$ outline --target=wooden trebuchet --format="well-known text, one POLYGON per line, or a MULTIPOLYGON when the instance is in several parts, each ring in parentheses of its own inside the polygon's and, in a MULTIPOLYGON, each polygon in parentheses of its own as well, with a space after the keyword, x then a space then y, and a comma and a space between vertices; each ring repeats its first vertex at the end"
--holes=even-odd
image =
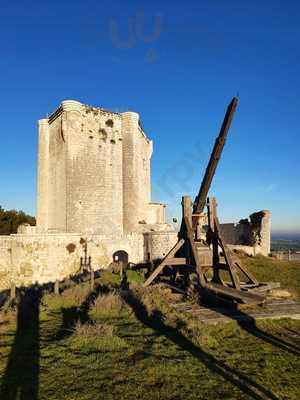
POLYGON ((182 220, 177 243, 147 279, 143 286, 147 286, 164 273, 166 266, 174 268, 173 280, 176 285, 176 276, 181 284, 190 283, 190 279, 185 279, 191 272, 197 275, 197 287, 200 295, 207 293, 213 294, 220 298, 229 299, 237 303, 256 304, 263 304, 265 299, 261 294, 252 293, 241 284, 238 273, 239 270, 248 278, 247 287, 258 287, 259 283, 239 262, 226 244, 224 238, 217 214, 217 206, 215 198, 207 198, 208 192, 225 144, 226 139, 238 102, 238 98, 233 98, 227 109, 219 135, 216 140, 199 192, 193 204, 191 198, 186 196, 182 197, 182 220), (206 240, 198 237, 197 225, 202 215, 205 205, 207 205, 207 218, 208 222, 206 240), (230 278, 229 282, 224 282, 221 271, 226 271, 230 278), (211 260, 209 264, 203 260, 203 255, 211 254, 211 260), (212 275, 207 274, 212 268, 212 275))

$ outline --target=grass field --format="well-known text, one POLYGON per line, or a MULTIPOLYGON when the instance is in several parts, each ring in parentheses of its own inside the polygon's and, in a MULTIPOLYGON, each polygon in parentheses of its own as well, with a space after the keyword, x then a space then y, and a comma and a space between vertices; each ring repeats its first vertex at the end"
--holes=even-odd
MULTIPOLYGON (((264 321, 250 324, 231 322, 225 325, 207 326, 200 323, 191 315, 179 314, 168 304, 183 300, 159 286, 144 289, 136 282, 142 279, 135 273, 129 273, 130 291, 119 291, 119 277, 104 272, 97 281, 95 290, 91 293, 88 283, 65 291, 61 296, 47 295, 41 299, 37 297, 37 304, 29 315, 20 304, 18 313, 11 311, 4 316, 4 320, 0 325, 0 399, 56 400, 135 399, 215 399, 299 399, 300 343, 300 321, 285 320, 275 321, 264 321)), ((290 287, 295 297, 300 296, 300 264, 275 261, 261 257, 253 258, 244 257, 243 262, 262 280, 281 281, 283 287, 290 287)))

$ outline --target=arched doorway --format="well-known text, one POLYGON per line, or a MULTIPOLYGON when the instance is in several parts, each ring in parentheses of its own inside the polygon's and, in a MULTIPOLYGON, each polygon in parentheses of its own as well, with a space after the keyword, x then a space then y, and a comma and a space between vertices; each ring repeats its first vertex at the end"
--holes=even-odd
POLYGON ((127 252, 123 250, 119 250, 113 253, 113 263, 118 265, 118 269, 121 273, 127 269, 129 258, 129 256, 127 252))

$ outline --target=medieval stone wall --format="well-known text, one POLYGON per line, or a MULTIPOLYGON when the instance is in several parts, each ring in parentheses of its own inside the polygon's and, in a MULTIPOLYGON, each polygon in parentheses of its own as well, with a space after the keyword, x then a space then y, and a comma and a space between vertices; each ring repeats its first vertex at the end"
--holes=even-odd
POLYGON ((153 260, 160 259, 167 255, 167 254, 174 246, 178 240, 178 236, 177 232, 165 232, 150 232, 144 234, 144 239, 145 243, 146 253, 150 253, 153 260))
MULTIPOLYGON (((49 234, 32 234, 28 233, 5 236, 0 236, 0 290, 9 288, 12 281, 18 286, 27 286, 37 282, 41 284, 58 280, 62 280, 67 277, 79 273, 81 262, 85 256, 91 257, 91 267, 95 270, 107 268, 113 260, 115 253, 122 250, 128 253, 128 261, 136 264, 145 262, 147 258, 147 249, 145 245, 145 239, 143 233, 135 233, 124 235, 86 235, 73 233, 49 234), (85 244, 87 249, 85 255, 85 244)), ((162 258, 173 246, 178 238, 176 232, 166 232, 157 233, 151 232, 149 237, 154 258, 162 258)))
POLYGON ((250 224, 245 222, 246 223, 239 223, 237 224, 233 223, 229 223, 221 224, 221 229, 227 243, 233 244, 236 245, 246 245, 250 246, 253 245, 253 240, 251 228, 250 224))
POLYGON ((250 221, 247 219, 242 220, 237 224, 232 223, 222 224, 221 225, 222 232, 226 243, 230 245, 232 249, 242 250, 251 255, 261 254, 265 256, 269 256, 271 249, 271 215, 269 210, 265 210, 250 214, 250 221))
POLYGON ((120 234, 123 230, 123 196, 122 185, 123 179, 122 156, 122 141, 121 120, 118 114, 106 112, 90 107, 79 105, 80 109, 67 111, 63 117, 63 127, 66 137, 68 151, 67 158, 67 190, 68 194, 67 211, 67 227, 66 232, 83 232, 99 234, 120 234))
POLYGON ((11 267, 12 263, 11 244, 11 236, 6 236, 2 235, 4 236, 0 236, 0 290, 5 289, 10 287, 11 277, 11 273, 12 269, 11 267))
POLYGON ((53 282, 58 279, 61 280, 71 275, 78 273, 81 265, 81 257, 85 257, 84 248, 87 241, 87 256, 91 258, 91 267, 95 270, 108 267, 113 259, 113 254, 118 251, 123 250, 128 253, 130 262, 139 263, 144 261, 144 248, 143 235, 139 234, 123 235, 119 236, 113 235, 97 235, 87 236, 69 233, 70 234, 48 234, 24 235, 20 234, 7 236, 0 236, 0 290, 10 287, 10 282, 14 282, 18 286, 29 285, 36 282, 40 283, 53 282))

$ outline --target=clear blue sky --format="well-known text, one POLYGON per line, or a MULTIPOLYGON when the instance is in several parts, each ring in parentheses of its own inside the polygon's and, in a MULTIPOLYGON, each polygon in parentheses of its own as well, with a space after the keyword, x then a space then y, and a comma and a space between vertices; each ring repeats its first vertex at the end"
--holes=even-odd
POLYGON ((291 0, 231 1, 120 1, 78 0, 68 1, 47 0, 27 2, 18 0, 13 2, 2 2, 0 20, 1 148, 0 171, 0 203, 3 207, 21 209, 35 214, 37 135, 36 121, 55 109, 63 99, 75 99, 88 104, 121 111, 131 109, 140 112, 145 131, 154 141, 154 152, 152 164, 153 199, 167 202, 171 216, 180 216, 180 201, 182 194, 194 195, 198 189, 206 163, 228 103, 233 95, 239 94, 240 103, 211 192, 218 198, 221 221, 239 220, 255 210, 269 209, 273 212, 273 230, 300 231, 299 197, 300 103, 300 2, 291 0))

